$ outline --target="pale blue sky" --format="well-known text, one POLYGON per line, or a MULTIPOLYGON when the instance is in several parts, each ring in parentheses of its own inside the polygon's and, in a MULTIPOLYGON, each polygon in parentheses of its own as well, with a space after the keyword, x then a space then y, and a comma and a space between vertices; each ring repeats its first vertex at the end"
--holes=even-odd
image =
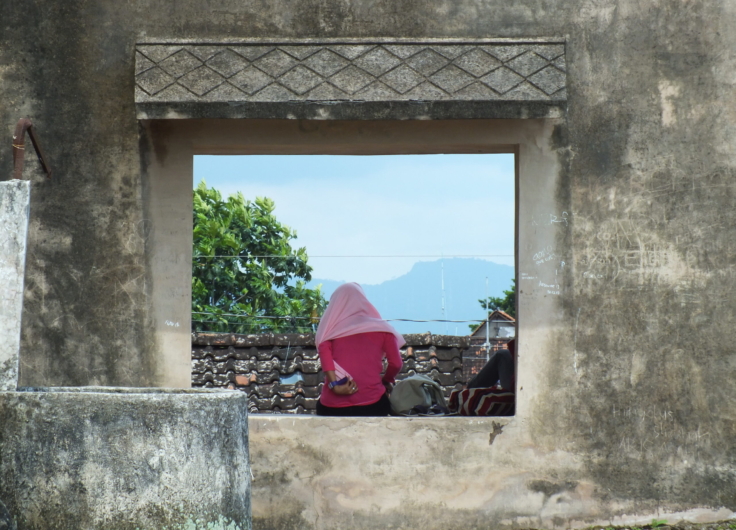
POLYGON ((339 156, 316 155, 196 156, 194 162, 194 186, 203 180, 226 196, 240 190, 247 200, 263 195, 275 200, 277 218, 297 231, 298 238, 292 245, 307 248, 315 278, 375 284, 406 274, 416 261, 434 261, 440 256, 495 256, 483 259, 513 266, 514 242, 514 162, 512 154, 474 154, 464 155, 339 156), (347 256, 426 256, 406 258, 327 258, 334 255, 347 256))

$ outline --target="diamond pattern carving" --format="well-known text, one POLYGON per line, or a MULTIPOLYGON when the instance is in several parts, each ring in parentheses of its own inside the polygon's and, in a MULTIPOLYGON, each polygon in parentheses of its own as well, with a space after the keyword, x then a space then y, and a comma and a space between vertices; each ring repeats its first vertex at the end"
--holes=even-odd
POLYGON ((527 48, 523 46, 489 45, 491 46, 480 46, 481 49, 497 58, 503 62, 507 62, 525 52, 527 48))
POLYGON ((546 66, 549 62, 540 56, 530 51, 523 54, 515 58, 507 63, 507 66, 522 76, 526 77, 546 66))
POLYGON ((247 67, 249 63, 246 59, 230 50, 227 49, 211 57, 205 64, 223 76, 228 78, 247 67))
POLYGON ((157 64, 182 49, 182 46, 156 45, 143 45, 137 47, 137 50, 152 61, 157 64))
POLYGON ((473 77, 459 68, 453 65, 449 65, 429 78, 433 83, 442 89, 449 93, 454 93, 474 81, 473 77))
POLYGON ((476 77, 479 77, 501 65, 501 62, 487 53, 478 49, 475 49, 471 51, 455 60, 453 64, 476 77))
POLYGON ((535 46, 533 49, 537 54, 546 59, 550 61, 564 54, 564 45, 558 44, 560 45, 535 46))
POLYGON ((291 90, 299 95, 303 94, 315 87, 323 81, 321 77, 305 67, 300 65, 291 70, 280 78, 279 81, 282 85, 291 90))
POLYGON ((296 59, 280 50, 275 50, 265 55, 254 62, 254 65, 269 75, 276 77, 286 72, 298 63, 296 59))
POLYGON ((346 58, 352 61, 375 47, 374 45, 336 45, 329 48, 346 58))
POLYGON ((158 66, 171 75, 178 78, 202 65, 202 62, 187 51, 180 50, 159 63, 158 66))
POLYGON ((566 68, 564 43, 465 42, 361 43, 315 43, 311 41, 280 44, 144 44, 137 46, 135 71, 136 101, 140 103, 208 102, 357 101, 467 100, 472 101, 565 101, 566 68))
POLYGON ((229 81, 235 86, 243 90, 246 94, 251 95, 260 90, 274 81, 273 78, 253 67, 250 67, 233 76, 229 81))
POLYGON ((230 48, 237 53, 250 61, 253 61, 273 50, 275 48, 272 46, 231 46, 230 48))
POLYGON ((300 61, 305 59, 314 54, 323 48, 320 46, 291 46, 283 48, 282 50, 291 55, 300 61))
POLYGON ((502 67, 492 72, 481 79, 482 82, 497 92, 503 94, 512 88, 524 81, 524 77, 520 76, 506 67, 502 67))
POLYGON ((149 94, 154 95, 175 82, 175 79, 160 68, 156 67, 145 71, 140 75, 136 76, 136 81, 137 85, 149 94))
POLYGON ((529 77, 529 81, 549 95, 553 94, 565 86, 565 74, 553 66, 548 66, 529 77))
POLYGON ((149 59, 139 52, 136 53, 135 72, 136 76, 155 66, 155 63, 149 59))
POLYGON ((396 45, 384 45, 384 49, 385 48, 392 53, 402 59, 406 59, 426 49, 426 45, 416 45, 398 44, 396 45))
POLYGON ((421 52, 413 56, 406 61, 406 64, 426 77, 433 74, 448 64, 449 60, 445 58, 436 52, 430 49, 426 49, 421 52))
POLYGON ((404 65, 386 74, 382 79, 385 84, 402 94, 410 90, 425 80, 424 76, 421 75, 412 69, 404 65))
POLYGON ((348 100, 352 99, 349 95, 341 91, 333 86, 326 83, 323 83, 311 91, 306 95, 306 99, 312 101, 325 101, 348 100))
POLYGON ((330 82, 338 88, 346 92, 351 94, 367 85, 375 79, 372 76, 354 66, 350 66, 334 76, 330 78, 330 82))
POLYGON ((363 55, 353 62, 356 66, 375 76, 379 76, 403 62, 399 58, 382 48, 378 47, 363 55))
POLYGON ((217 73, 205 66, 201 66, 185 75, 177 82, 198 96, 202 96, 225 81, 217 73))
POLYGON ((185 48, 196 57, 202 61, 206 61, 215 55, 223 51, 223 47, 219 46, 190 46, 185 48))
POLYGON ((390 95, 395 92, 383 83, 379 81, 371 84, 358 92, 355 96, 361 99, 372 101, 380 101, 392 96, 390 95))
POLYGON ((350 64, 348 60, 327 49, 323 49, 323 50, 313 55, 302 63, 322 76, 330 76, 350 64))

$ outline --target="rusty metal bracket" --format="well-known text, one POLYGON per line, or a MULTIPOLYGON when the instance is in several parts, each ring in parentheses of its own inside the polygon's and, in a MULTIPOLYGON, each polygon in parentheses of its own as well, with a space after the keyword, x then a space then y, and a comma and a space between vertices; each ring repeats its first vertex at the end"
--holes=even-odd
POLYGON ((52 172, 41 148, 31 121, 26 118, 22 118, 17 123, 12 141, 14 168, 13 179, 22 180, 22 173, 24 161, 25 147, 25 133, 27 131, 31 139, 35 151, 44 171, 47 173, 47 178, 51 178, 52 172))

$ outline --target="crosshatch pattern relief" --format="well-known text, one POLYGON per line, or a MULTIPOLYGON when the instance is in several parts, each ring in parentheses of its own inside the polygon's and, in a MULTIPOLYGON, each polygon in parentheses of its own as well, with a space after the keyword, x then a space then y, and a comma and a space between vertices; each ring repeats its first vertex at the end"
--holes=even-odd
POLYGON ((210 102, 351 101, 470 100, 479 101, 566 101, 565 46, 559 43, 526 44, 522 43, 403 44, 292 44, 277 45, 245 44, 197 45, 141 44, 136 47, 136 103, 206 101, 210 102))

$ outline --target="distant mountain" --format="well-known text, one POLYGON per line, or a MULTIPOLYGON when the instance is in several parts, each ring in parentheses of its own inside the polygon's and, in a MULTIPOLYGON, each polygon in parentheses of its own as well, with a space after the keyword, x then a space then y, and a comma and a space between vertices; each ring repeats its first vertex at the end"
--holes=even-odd
MULTIPOLYGON (((488 296, 503 296, 503 291, 510 288, 514 274, 514 267, 477 259, 454 258, 427 262, 417 262, 406 275, 375 285, 363 285, 366 295, 385 319, 446 320, 468 320, 485 318, 478 300, 484 298, 486 291, 485 281, 488 277, 488 296), (445 305, 444 319, 442 312, 442 270, 444 262, 445 305)), ((469 335, 468 323, 404 322, 391 322, 401 333, 423 333, 429 331, 436 334, 469 335)), ((342 282, 331 280, 313 279, 309 284, 310 288, 320 284, 327 299, 342 282)))

